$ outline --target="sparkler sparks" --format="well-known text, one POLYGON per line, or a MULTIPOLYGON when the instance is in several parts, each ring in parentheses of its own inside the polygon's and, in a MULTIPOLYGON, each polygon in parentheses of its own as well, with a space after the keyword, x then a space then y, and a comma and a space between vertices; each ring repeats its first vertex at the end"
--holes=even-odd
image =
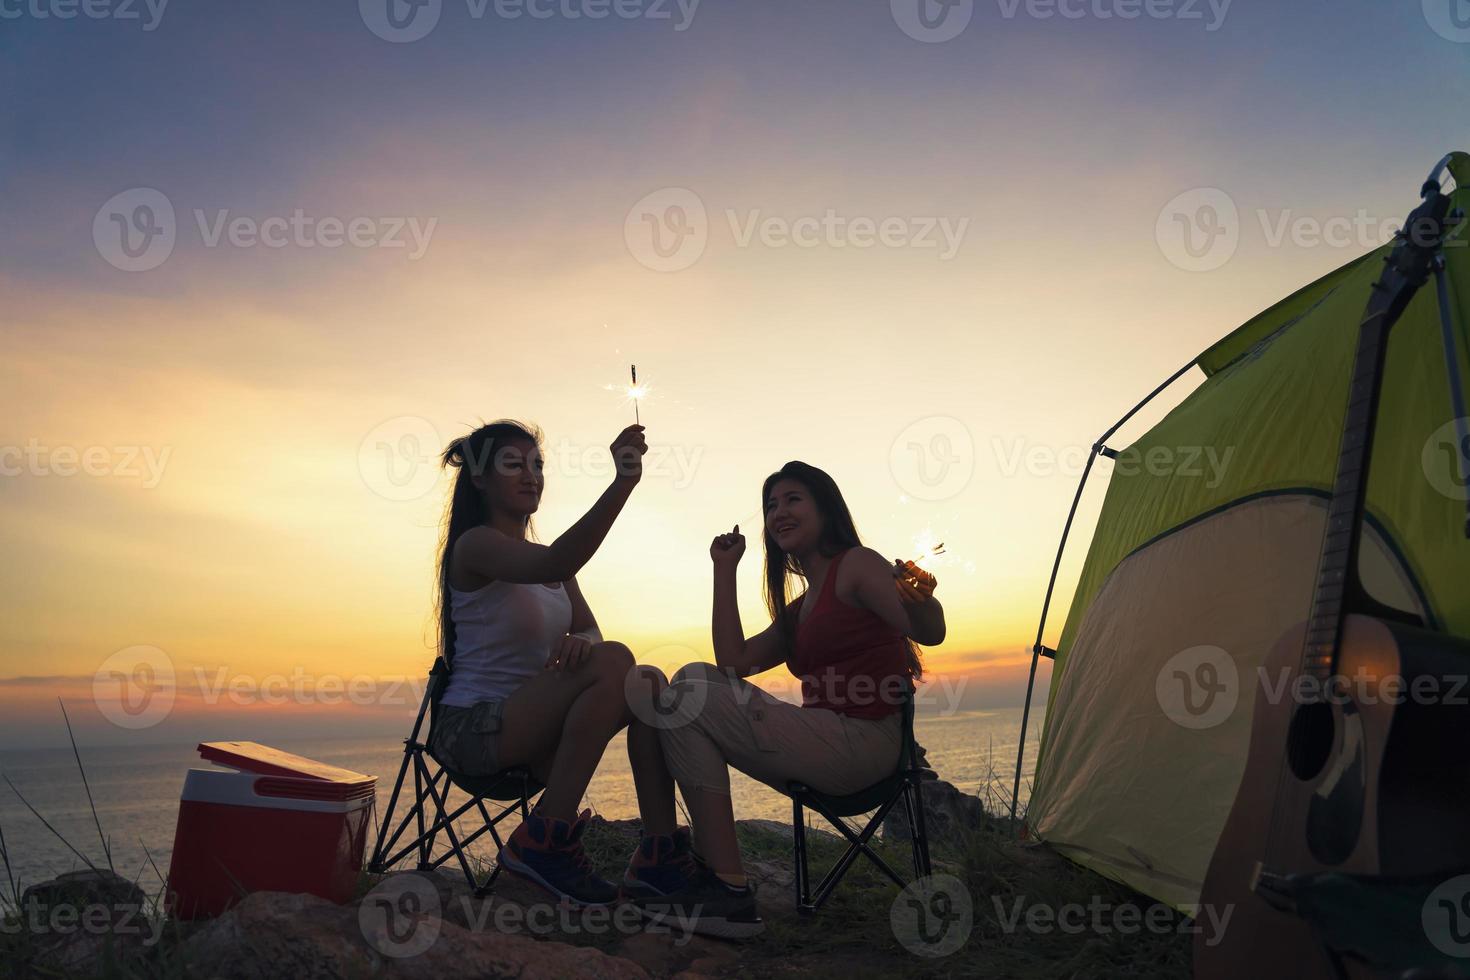
POLYGON ((647 383, 639 384, 637 378, 636 365, 630 365, 630 376, 631 384, 606 384, 602 386, 604 390, 616 392, 624 395, 622 405, 632 404, 635 410, 635 423, 641 424, 641 414, 639 408, 640 403, 650 395, 653 389, 647 383))
POLYGON ((913 560, 916 565, 929 571, 938 558, 946 553, 944 542, 935 542, 935 536, 931 530, 927 528, 914 537, 914 549, 919 555, 913 560))

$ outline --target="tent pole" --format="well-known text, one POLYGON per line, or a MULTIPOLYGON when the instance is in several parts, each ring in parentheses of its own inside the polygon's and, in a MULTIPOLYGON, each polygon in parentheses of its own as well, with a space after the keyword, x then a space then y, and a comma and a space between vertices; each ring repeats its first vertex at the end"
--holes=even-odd
POLYGON ((1041 620, 1033 647, 1017 755, 1010 814, 1012 822, 1016 817, 1020 780, 1023 766, 1024 750, 1035 678, 1042 649, 1042 637, 1049 607, 1065 545, 1093 465, 1102 447, 1101 439, 1093 448, 1088 457, 1064 527, 1045 596, 1041 620))
POLYGON ((1198 364, 1197 357, 1166 379, 1103 434, 1094 445, 1088 458, 1063 529, 1047 588, 1032 654, 1017 754, 1010 813, 1011 821, 1015 821, 1018 806, 1019 786, 1022 771, 1029 716, 1038 661, 1045 648, 1042 643, 1050 606, 1061 562, 1076 513, 1094 463, 1099 454, 1113 455, 1106 445, 1107 440, 1156 397, 1198 364))
MULTIPOLYGON (((1436 281, 1439 308, 1453 412, 1456 422, 1456 455, 1459 479, 1470 487, 1470 460, 1466 458, 1470 451, 1470 420, 1466 416, 1466 403, 1464 390, 1461 381, 1448 280, 1446 273, 1444 254, 1442 250, 1436 258, 1433 268, 1436 281)), ((1470 511, 1467 511, 1465 530, 1466 537, 1470 539, 1470 511)))

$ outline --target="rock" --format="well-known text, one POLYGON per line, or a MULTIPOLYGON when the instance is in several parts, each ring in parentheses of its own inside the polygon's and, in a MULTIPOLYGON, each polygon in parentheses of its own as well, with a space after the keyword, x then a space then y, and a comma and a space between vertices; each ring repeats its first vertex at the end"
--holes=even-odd
POLYGON ((788 860, 784 862, 747 860, 745 866, 748 879, 755 892, 757 908, 761 916, 766 919, 787 917, 795 913, 794 871, 788 860))
MULTIPOLYGON (((942 840, 953 841, 978 829, 988 818, 980 798, 964 793, 945 780, 923 781, 921 788, 926 832, 931 842, 931 852, 935 841, 942 840)), ((911 840, 912 836, 906 811, 901 804, 891 810, 884 821, 882 832, 885 839, 905 841, 911 840)))
POLYGON ((701 936, 650 931, 628 936, 617 949, 618 955, 639 964, 654 976, 669 976, 695 969, 696 963, 706 966, 723 964, 737 957, 739 953, 738 947, 730 942, 701 936))
POLYGON ((147 895, 135 884, 112 871, 87 869, 63 874, 54 879, 27 887, 22 894, 21 905, 26 906, 36 902, 46 906, 71 905, 78 907, 88 904, 121 904, 138 910, 147 904, 147 895))
POLYGON ((793 826, 790 822, 767 819, 745 819, 737 821, 737 828, 748 829, 779 837, 789 842, 793 840, 793 826))
POLYGON ((27 934, 25 958, 40 972, 58 972, 73 975, 93 975, 142 955, 160 939, 162 921, 148 916, 147 897, 140 887, 110 870, 87 870, 68 873, 24 889, 18 914, 19 928, 27 934))
POLYGON ((486 918, 479 928, 468 928, 443 915, 436 876, 407 873, 393 876, 371 889, 359 906, 340 906, 311 895, 256 892, 202 929, 180 947, 189 973, 234 980, 271 980, 282 975, 309 980, 372 975, 413 980, 463 975, 489 978, 516 977, 522 980, 557 980, 564 977, 594 977, 615 980, 646 980, 648 973, 632 961, 590 948, 502 933, 495 918, 486 918))

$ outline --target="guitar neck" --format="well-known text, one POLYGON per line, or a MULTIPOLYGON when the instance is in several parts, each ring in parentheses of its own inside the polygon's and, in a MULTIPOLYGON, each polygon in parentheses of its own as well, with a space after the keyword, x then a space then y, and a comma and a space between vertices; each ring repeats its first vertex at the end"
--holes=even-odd
POLYGON ((1317 582, 1306 635, 1302 670, 1325 682, 1333 674, 1349 599, 1358 587, 1357 565, 1366 507, 1369 466, 1376 429, 1388 340, 1386 311, 1371 311, 1359 330, 1346 415, 1317 575, 1317 582))
POLYGON ((1358 558, 1365 517, 1369 473, 1391 330, 1426 279, 1443 241, 1449 198, 1426 185, 1425 201, 1409 216, 1399 242, 1385 262, 1385 270, 1373 288, 1360 328, 1343 431, 1301 664, 1302 672, 1325 682, 1335 673, 1343 626, 1350 604, 1363 594, 1358 575, 1358 558))

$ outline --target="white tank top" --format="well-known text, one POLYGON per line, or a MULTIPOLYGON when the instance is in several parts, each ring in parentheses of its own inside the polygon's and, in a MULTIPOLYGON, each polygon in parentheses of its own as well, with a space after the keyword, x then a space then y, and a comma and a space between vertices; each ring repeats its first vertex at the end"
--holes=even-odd
POLYGON ((553 646, 570 628, 573 610, 564 584, 554 588, 539 584, 524 584, 496 581, 475 591, 463 592, 450 587, 451 613, 456 633, 451 678, 441 700, 443 704, 466 708, 480 701, 504 699, 545 667, 553 646))

